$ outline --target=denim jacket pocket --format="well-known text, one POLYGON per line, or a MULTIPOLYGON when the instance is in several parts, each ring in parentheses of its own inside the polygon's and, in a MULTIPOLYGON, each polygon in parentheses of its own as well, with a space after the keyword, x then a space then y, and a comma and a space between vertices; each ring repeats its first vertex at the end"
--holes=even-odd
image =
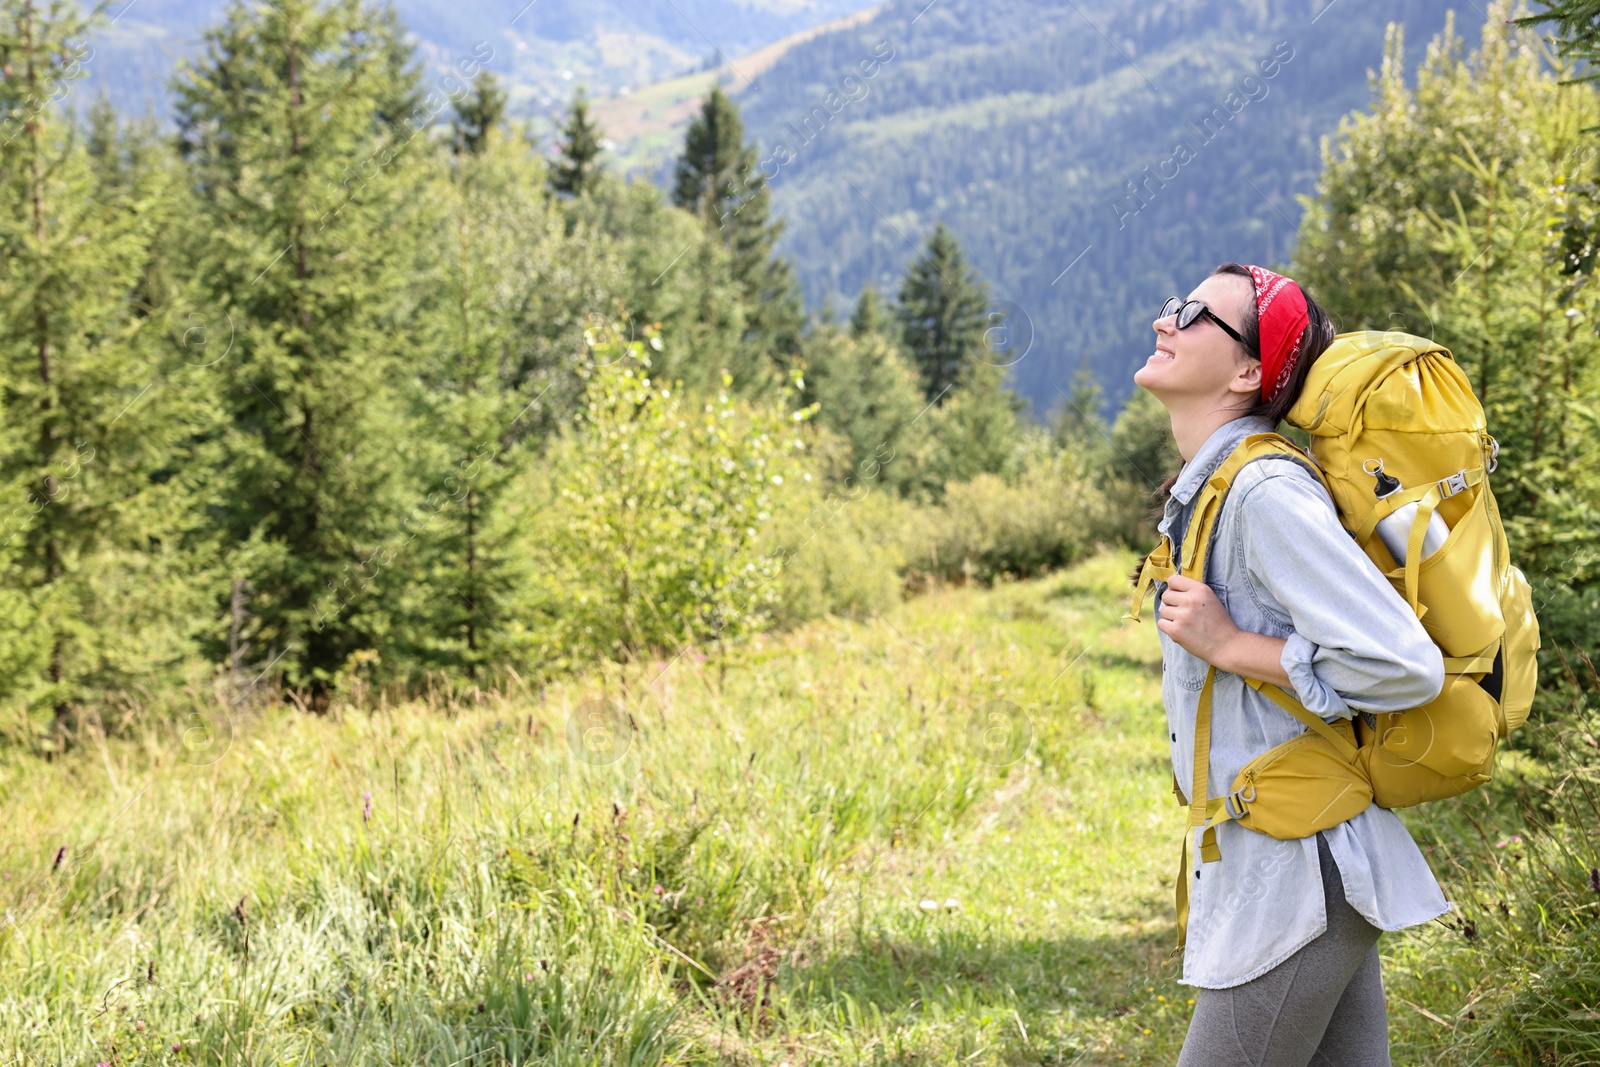
MULTIPOLYGON (((1169 641, 1165 647, 1169 648, 1162 667, 1182 688, 1194 691, 1202 690, 1209 664, 1169 641)), ((1226 611, 1229 605, 1227 587, 1219 583, 1209 581, 1209 586, 1226 611)))

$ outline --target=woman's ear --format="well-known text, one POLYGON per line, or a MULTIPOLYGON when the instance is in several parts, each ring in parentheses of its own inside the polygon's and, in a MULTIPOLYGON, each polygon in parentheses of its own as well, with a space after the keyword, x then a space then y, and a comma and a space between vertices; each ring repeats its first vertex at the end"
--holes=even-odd
POLYGON ((1230 382, 1228 387, 1230 392, 1244 394, 1259 394, 1261 390, 1261 361, 1253 359, 1243 359, 1241 369, 1230 382))

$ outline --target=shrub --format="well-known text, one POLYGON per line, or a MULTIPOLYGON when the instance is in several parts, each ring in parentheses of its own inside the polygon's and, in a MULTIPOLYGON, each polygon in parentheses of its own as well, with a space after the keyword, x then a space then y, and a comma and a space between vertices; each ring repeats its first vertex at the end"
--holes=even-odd
POLYGON ((1120 539, 1124 532, 1123 510, 1098 486, 1082 455, 1071 450, 1056 449, 1040 438, 1024 449, 1018 474, 1010 480, 994 474, 980 474, 969 481, 947 484, 942 504, 920 510, 915 525, 906 531, 905 553, 913 570, 944 579, 989 582, 1002 575, 1031 576, 1078 561, 1100 544, 1120 539))
POLYGON ((782 557, 774 532, 774 511, 811 476, 802 463, 800 425, 811 412, 735 400, 726 373, 715 396, 691 395, 650 378, 650 353, 662 346, 657 332, 624 343, 615 329, 586 331, 590 359, 579 371, 586 381, 585 403, 575 422, 553 441, 531 488, 533 512, 526 531, 533 576, 519 641, 545 665, 561 670, 593 657, 625 659, 688 645, 730 641, 766 626, 777 598, 782 557))
POLYGON ((864 619, 874 614, 891 614, 900 601, 903 584, 901 571, 905 564, 904 531, 917 509, 873 481, 861 480, 826 489, 813 481, 792 499, 790 511, 784 516, 782 594, 772 617, 777 626, 788 626, 829 613, 864 619))

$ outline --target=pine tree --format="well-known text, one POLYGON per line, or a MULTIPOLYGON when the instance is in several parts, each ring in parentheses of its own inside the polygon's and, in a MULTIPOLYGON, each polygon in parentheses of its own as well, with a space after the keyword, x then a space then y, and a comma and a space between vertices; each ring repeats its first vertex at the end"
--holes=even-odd
POLYGON ((431 201, 441 206, 432 271, 424 277, 426 300, 419 312, 429 331, 419 347, 417 406, 429 433, 421 445, 423 500, 395 553, 401 609, 390 643, 405 661, 423 669, 462 668, 475 678, 504 660, 509 651, 504 636, 516 612, 515 594, 526 582, 521 557, 510 547, 520 517, 507 506, 507 493, 539 438, 533 407, 556 396, 551 407, 569 409, 577 403, 554 386, 582 388, 567 367, 546 367, 535 326, 524 317, 568 319, 567 351, 579 336, 571 313, 551 315, 560 292, 550 278, 580 261, 580 238, 567 238, 558 208, 545 196, 546 174, 541 162, 512 139, 492 138, 478 151, 438 162, 431 201))
POLYGON ((498 128, 505 112, 508 96, 493 73, 485 68, 474 79, 472 93, 455 105, 455 118, 452 123, 456 153, 481 154, 498 128))
POLYGON ((403 102, 417 98, 417 76, 391 14, 347 0, 327 9, 306 0, 285 0, 265 7, 236 2, 220 26, 207 31, 205 53, 185 66, 176 85, 180 148, 190 162, 196 200, 195 275, 206 280, 213 308, 228 315, 235 335, 230 356, 220 364, 231 426, 225 441, 230 484, 221 518, 236 545, 235 572, 254 591, 248 607, 253 646, 294 684, 321 694, 353 653, 371 647, 390 626, 384 595, 385 552, 419 501, 407 475, 411 437, 398 386, 409 378, 406 336, 413 236, 424 229, 411 218, 423 200, 417 182, 429 140, 403 102))
POLYGON ((931 431, 937 445, 930 467, 938 483, 967 481, 979 474, 1006 474, 1012 471, 1027 426, 1021 415, 1027 403, 1006 385, 1004 369, 978 360, 969 360, 946 402, 933 413, 931 431))
POLYGON ((783 231, 783 222, 771 220, 770 190, 759 165, 756 145, 746 142, 736 104, 718 87, 714 87, 686 132, 684 150, 676 166, 672 201, 716 229, 731 254, 733 270, 746 304, 745 340, 773 360, 780 369, 790 366, 799 351, 804 308, 790 263, 774 254, 775 243, 783 231))
POLYGON ((1063 395, 1052 422, 1052 438, 1058 446, 1084 451, 1100 448, 1107 439, 1107 427, 1101 412, 1105 395, 1092 369, 1084 361, 1072 377, 1070 392, 1063 395))
MULTIPOLYGON (((662 349, 652 355, 652 372, 668 380, 682 380, 687 388, 705 392, 718 390, 724 368, 734 377, 734 392, 747 396, 763 394, 775 384, 768 356, 743 343, 747 306, 731 268, 729 252, 696 218, 670 205, 652 182, 623 182, 607 175, 589 197, 560 201, 575 235, 586 234, 583 246, 593 262, 613 265, 616 271, 607 293, 615 312, 637 324, 660 324, 662 349)), ((591 298, 585 311, 593 312, 605 304, 591 298)))
POLYGON ((916 377, 893 339, 873 329, 859 335, 820 325, 807 336, 804 404, 817 403, 816 421, 850 440, 852 469, 848 474, 852 482, 890 485, 901 491, 919 480, 918 469, 924 460, 927 420, 918 420, 925 406, 916 377))
POLYGON ((875 334, 899 340, 899 331, 889 307, 876 287, 870 284, 863 287, 859 295, 849 323, 851 336, 858 339, 875 334))
POLYGON ((550 174, 550 186, 555 192, 575 196, 582 196, 593 190, 601 170, 598 158, 603 151, 601 129, 589 116, 589 102, 584 89, 580 86, 570 107, 567 122, 563 129, 563 139, 560 149, 563 158, 554 164, 550 174))
POLYGON ((899 290, 898 309, 904 345, 919 374, 925 400, 944 404, 961 377, 964 366, 979 349, 986 326, 987 286, 967 264, 954 235, 940 222, 927 242, 926 251, 912 262, 899 290))
POLYGON ((149 164, 148 146, 130 153, 111 116, 101 112, 84 131, 52 104, 81 72, 81 43, 92 23, 69 5, 36 6, 31 0, 8 0, 0 9, 0 43, 7 75, 0 83, 0 111, 7 116, 0 147, 0 470, 6 507, 0 525, 0 695, 51 711, 57 728, 70 727, 75 706, 114 687, 152 684, 152 674, 186 658, 193 606, 170 582, 172 557, 183 537, 191 465, 186 446, 206 429, 188 404, 191 384, 162 330, 161 309, 142 299, 153 242, 170 209, 170 169, 149 164), (135 622, 122 613, 132 604, 143 610, 135 622), (113 175, 106 161, 121 160, 113 175))

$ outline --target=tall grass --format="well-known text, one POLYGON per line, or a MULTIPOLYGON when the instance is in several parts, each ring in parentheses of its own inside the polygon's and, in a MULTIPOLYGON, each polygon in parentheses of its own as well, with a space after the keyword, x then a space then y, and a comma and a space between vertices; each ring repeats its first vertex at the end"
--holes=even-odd
POLYGON ((1446 925, 1409 942, 1398 960, 1391 1001, 1403 1050, 1439 1063, 1579 1067, 1600 1063, 1600 750, 1592 694, 1600 692, 1600 676, 1586 654, 1577 649, 1558 657, 1568 676, 1565 701, 1542 698, 1524 729, 1540 734, 1533 750, 1554 755, 1543 762, 1509 753, 1502 757, 1499 778, 1488 788, 1447 804, 1430 805, 1416 824, 1457 909, 1446 925))
MULTIPOLYGON (((1119 552, 1037 581, 935 591, 862 620, 822 619, 752 643, 725 665, 689 651, 676 660, 603 669, 531 692, 511 685, 391 704, 351 685, 325 716, 275 705, 214 723, 213 745, 186 744, 182 731, 84 739, 52 762, 12 754, 0 764, 0 1064, 934 1063, 1171 1064, 1184 1037, 1193 990, 1176 982, 1170 893, 1182 815, 1170 800, 1154 628, 1118 626, 1130 557, 1119 552)), ((1587 886, 1597 827, 1592 733, 1574 732, 1566 766, 1511 760, 1495 790, 1406 814, 1462 916, 1383 940, 1397 1063, 1593 1063, 1596 899, 1587 886)))
MULTIPOLYGON (((830 620, 754 646, 724 675, 695 655, 571 680, 537 694, 483 693, 475 706, 425 699, 378 712, 340 703, 325 717, 277 707, 225 725, 226 752, 209 747, 202 766, 173 733, 94 741, 49 764, 15 757, 0 777, 7 817, 0 854, 0 1058, 21 1062, 193 1063, 659 1063, 722 1057, 756 1017, 770 1017, 779 962, 867 921, 842 904, 907 855, 924 855, 991 819, 1007 786, 1053 759, 1071 767, 1068 740, 1091 722, 1089 659, 1061 675, 1086 633, 1049 625, 1043 589, 1012 617, 968 627, 984 594, 950 592, 868 625, 830 620)), ((1149 697, 1148 667, 1133 661, 1109 669, 1149 697)), ((1115 605, 1096 611, 1097 631, 1115 605)))

